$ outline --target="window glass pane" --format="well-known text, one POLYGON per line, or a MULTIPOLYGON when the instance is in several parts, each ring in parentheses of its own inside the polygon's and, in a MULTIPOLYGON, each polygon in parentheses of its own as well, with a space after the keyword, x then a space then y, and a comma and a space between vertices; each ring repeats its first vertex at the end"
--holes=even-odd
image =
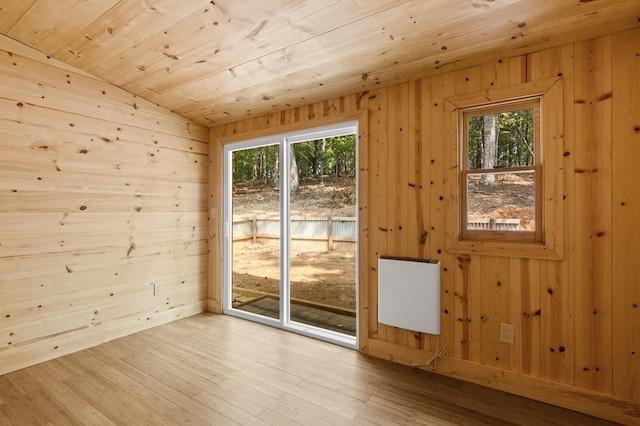
POLYGON ((264 146, 234 151, 232 155, 232 248, 231 261, 232 268, 231 287, 233 308, 276 319, 281 318, 280 307, 280 204, 278 188, 279 166, 279 144, 273 144, 264 146))
POLYGON ((490 113, 482 115, 467 115, 468 159, 468 168, 472 170, 477 169, 485 169, 530 166, 535 164, 535 139, 534 130, 535 126, 534 107, 510 111, 490 113))
POLYGON ((519 231, 535 231, 535 174, 533 170, 520 172, 502 173, 471 173, 467 175, 467 229, 471 231, 476 230, 519 231))

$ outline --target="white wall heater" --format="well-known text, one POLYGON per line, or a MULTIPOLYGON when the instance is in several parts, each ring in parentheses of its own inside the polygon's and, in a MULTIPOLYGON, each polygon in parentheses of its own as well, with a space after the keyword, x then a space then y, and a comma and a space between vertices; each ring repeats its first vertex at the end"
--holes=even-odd
POLYGON ((440 279, 440 261, 383 256, 378 259, 378 321, 385 324, 410 330, 432 334, 439 335, 441 330, 440 325, 441 288, 440 279))

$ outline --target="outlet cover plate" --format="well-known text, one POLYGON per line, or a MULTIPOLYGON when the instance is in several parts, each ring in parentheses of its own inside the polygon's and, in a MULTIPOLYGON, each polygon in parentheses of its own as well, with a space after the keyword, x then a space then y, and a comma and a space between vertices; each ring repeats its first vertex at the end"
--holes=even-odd
POLYGON ((500 341, 506 343, 510 344, 514 344, 515 338, 514 333, 515 335, 515 326, 511 324, 500 323, 500 341))
POLYGON ((154 296, 160 296, 162 293, 162 283, 156 282, 158 283, 154 283, 154 296))

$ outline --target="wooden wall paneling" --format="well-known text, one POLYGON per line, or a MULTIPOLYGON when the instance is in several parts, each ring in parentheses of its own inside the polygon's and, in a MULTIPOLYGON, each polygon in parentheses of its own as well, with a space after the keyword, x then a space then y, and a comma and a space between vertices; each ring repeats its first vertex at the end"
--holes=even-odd
POLYGON ((369 257, 373 245, 370 239, 371 231, 370 224, 371 202, 369 195, 372 190, 370 185, 371 167, 371 152, 373 148, 371 144, 370 134, 369 93, 365 92, 346 98, 345 109, 339 112, 361 112, 357 149, 358 155, 358 193, 357 208, 359 235, 357 256, 358 268, 358 332, 358 342, 360 351, 368 354, 368 341, 370 333, 369 328, 370 320, 368 316, 375 310, 371 304, 371 284, 375 275, 369 266, 369 257))
MULTIPOLYGON (((45 63, 57 70, 66 70, 71 71, 72 74, 83 75, 95 80, 95 77, 66 63, 52 57, 27 45, 10 38, 3 34, 0 34, 0 46, 1 44, 0 51, 6 52, 6 56, 12 58, 16 54, 23 57, 33 59, 41 63, 45 63)), ((7 16, 7 12, 5 9, 2 17, 7 16)), ((0 57, 0 61, 7 59, 4 57, 0 57)), ((128 93, 129 97, 133 96, 132 94, 128 93)), ((9 74, 12 71, 7 70, 9 74)), ((22 71, 26 71, 24 68, 22 71)))
MULTIPOLYGON (((14 55, 10 57, 19 64, 10 69, 14 75, 2 74, 1 81, 6 87, 7 98, 18 99, 21 103, 48 109, 55 109, 84 116, 91 117, 104 121, 114 122, 148 129, 161 134, 165 133, 182 136, 189 138, 196 132, 200 133, 201 129, 193 127, 177 118, 162 116, 155 108, 143 109, 143 101, 133 96, 123 99, 110 99, 108 94, 104 88, 104 83, 96 84, 94 79, 82 76, 69 76, 69 73, 63 75, 57 74, 57 80, 61 81, 42 83, 42 75, 38 81, 25 81, 24 76, 20 74, 23 67, 38 67, 38 62, 14 55), (90 97, 82 93, 84 82, 88 82, 95 86, 95 91, 90 97)), ((194 137, 202 137, 201 134, 194 137)))
MULTIPOLYGON (((97 250, 61 255, 42 255, 20 262, 3 261, 2 266, 6 272, 2 292, 5 302, 2 306, 3 311, 8 309, 15 300, 38 300, 33 304, 46 306, 46 301, 58 294, 72 294, 83 289, 117 285, 128 280, 141 280, 146 277, 152 283, 153 278, 174 274, 177 269, 198 271, 203 269, 204 252, 206 248, 205 243, 191 244, 185 250, 185 244, 181 243, 159 249, 146 248, 141 256, 129 257, 122 253, 125 249, 114 251, 97 250), (36 261, 41 258, 49 262, 51 266, 38 268, 36 261), (114 259, 100 262, 100 258, 113 253, 114 259), (136 271, 136 265, 140 272, 136 271)), ((104 291, 105 296, 113 297, 112 291, 104 291)), ((33 315, 38 315, 34 310, 33 315)))
MULTIPOLYGON (((406 130, 407 146, 407 179, 405 184, 406 188, 407 204, 405 222, 406 233, 405 238, 407 246, 407 256, 414 258, 419 258, 422 247, 421 238, 424 220, 421 200, 422 196, 422 158, 421 124, 420 120, 421 114, 421 80, 416 80, 408 83, 408 93, 406 130)), ((421 332, 410 331, 408 337, 408 347, 423 348, 426 338, 421 332)))
POLYGON ((222 128, 215 128, 210 130, 209 143, 209 187, 208 202, 209 234, 208 275, 208 287, 207 308, 208 312, 222 313, 223 303, 222 260, 223 262, 223 242, 219 233, 223 217, 222 203, 223 197, 222 183, 223 177, 223 146, 218 142, 223 133, 222 128))
MULTIPOLYGON (((41 291, 36 294, 26 295, 14 287, 7 290, 8 296, 2 308, 5 318, 4 325, 9 328, 22 326, 40 320, 44 320, 53 327, 59 326, 51 319, 54 315, 67 314, 80 311, 90 311, 103 322, 114 317, 106 309, 120 308, 135 309, 142 308, 146 302, 157 308, 163 305, 175 305, 175 298, 179 293, 202 292, 202 286, 197 285, 203 276, 200 268, 204 265, 203 256, 193 262, 183 262, 184 266, 193 268, 193 272, 178 272, 165 270, 128 280, 109 278, 101 278, 96 285, 66 285, 67 293, 59 291, 53 280, 45 279, 39 281, 41 291), (162 282, 164 297, 148 298, 153 292, 153 282, 162 282), (134 299, 140 299, 141 306, 134 307, 128 305, 134 299)), ((28 330, 33 333, 44 333, 44 330, 28 330)))
POLYGON ((638 102, 640 95, 640 83, 637 77, 637 71, 640 66, 640 31, 636 30, 614 35, 612 50, 613 74, 613 104, 612 121, 613 143, 612 151, 613 209, 613 236, 612 253, 613 275, 613 394, 640 403, 640 288, 638 281, 640 274, 640 264, 636 261, 640 255, 640 228, 637 223, 640 213, 640 197, 638 185, 640 181, 640 106, 638 102))
POLYGON ((0 368, 0 375, 23 368, 28 361, 51 359, 75 352, 80 348, 90 347, 111 340, 116 336, 122 336, 181 318, 202 312, 206 307, 204 302, 197 302, 157 312, 151 311, 141 315, 121 317, 116 320, 97 326, 75 330, 65 331, 64 337, 56 336, 31 342, 28 345, 13 347, 3 353, 3 362, 0 368))
POLYGON ((316 114, 316 110, 318 106, 317 103, 310 103, 310 104, 303 106, 299 108, 300 112, 299 118, 295 121, 301 123, 312 120, 318 118, 316 114))
MULTIPOLYGON (((190 138, 206 146, 207 131, 204 127, 198 126, 175 115, 168 114, 167 111, 132 94, 119 89, 103 81, 43 55, 29 55, 29 51, 25 51, 26 47, 8 38, 0 36, 0 64, 3 70, 2 79, 6 84, 10 81, 16 84, 16 88, 11 88, 24 96, 23 102, 46 107, 56 107, 63 111, 68 108, 72 112, 104 119, 105 115, 116 117, 115 122, 126 123, 152 131, 190 138)), ((206 148, 199 151, 206 153, 206 148)))
MULTIPOLYGON (((529 331, 522 327, 526 325, 522 318, 523 296, 524 290, 528 287, 526 279, 528 270, 528 259, 509 258, 509 275, 510 279, 509 292, 509 307, 508 318, 506 322, 515 326, 515 343, 512 345, 507 345, 508 357, 508 369, 512 371, 521 371, 526 372, 527 357, 531 355, 525 353, 525 349, 531 347, 531 340, 533 337, 529 331)), ((525 298, 528 299, 528 292, 525 298)))
POLYGON ((536 259, 511 259, 512 263, 520 263, 519 276, 512 275, 519 289, 519 306, 515 301, 511 303, 512 309, 511 318, 519 317, 517 329, 519 333, 516 338, 520 356, 519 363, 519 371, 539 378, 541 366, 541 316, 543 315, 541 307, 541 265, 543 261, 536 259))
MULTIPOLYGON (((464 303, 466 303, 464 315, 463 334, 467 333, 469 337, 465 339, 468 343, 468 359, 480 363, 486 360, 482 342, 483 319, 485 314, 482 310, 483 292, 489 290, 484 286, 482 257, 473 255, 469 258, 468 267, 468 283, 462 282, 461 297, 465 298, 464 303)), ((461 95, 477 92, 483 88, 482 67, 478 66, 455 72, 455 95, 461 95)), ((448 173, 447 178, 448 184, 459 186, 454 193, 459 197, 459 191, 464 190, 458 179, 460 147, 459 137, 448 140, 455 141, 455 148, 449 147, 447 162, 448 173)), ((457 238, 459 212, 451 212, 452 208, 448 208, 451 213, 446 216, 446 226, 450 227, 447 238, 457 238), (455 233, 452 229, 456 229, 455 233)), ((450 191, 448 195, 452 197, 454 192, 450 191)))
MULTIPOLYGON (((544 261, 532 271, 541 281, 536 281, 536 289, 531 293, 535 298, 535 303, 531 307, 530 314, 537 312, 536 316, 531 317, 538 336, 533 340, 534 345, 524 359, 532 362, 525 367, 531 368, 532 374, 546 376, 551 363, 561 366, 565 363, 573 364, 573 354, 567 351, 567 344, 572 341, 574 327, 564 328, 560 323, 573 324, 574 318, 572 304, 574 293, 567 290, 573 288, 573 280, 569 278, 566 260, 571 259, 574 247, 566 248, 565 240, 571 241, 572 232, 564 227, 564 223, 573 223, 571 219, 565 216, 565 205, 572 193, 572 175, 567 179, 566 164, 572 160, 566 160, 572 146, 573 122, 571 111, 573 107, 572 84, 573 61, 572 47, 561 49, 552 49, 527 56, 527 78, 532 81, 554 77, 560 77, 567 72, 567 81, 563 78, 557 81, 547 92, 545 96, 544 129, 545 136, 543 188, 545 243, 560 259, 566 259, 563 263, 555 261, 544 261)), ((572 209, 567 207, 566 213, 571 215, 572 209)), ((573 369, 564 367, 570 374, 573 369)), ((566 381, 571 384, 571 378, 566 381)))
MULTIPOLYGON (((25 256, 52 253, 62 254, 67 253, 75 253, 94 249, 112 250, 127 245, 134 241, 137 247, 160 246, 178 241, 187 244, 194 244, 200 241, 207 243, 203 234, 209 227, 182 227, 169 229, 156 228, 139 231, 127 231, 115 232, 111 230, 105 230, 94 232, 90 231, 80 235, 62 230, 58 230, 54 232, 19 232, 9 231, 5 233, 2 241, 4 257, 13 256, 25 256)), ((6 217, 3 213, 1 217, 6 217)))
MULTIPOLYGON (((491 257, 481 258, 482 273, 486 274, 481 279, 482 292, 479 299, 481 313, 479 317, 482 347, 481 361, 485 364, 507 369, 509 365, 510 346, 499 341, 501 323, 510 323, 510 306, 514 301, 510 300, 511 288, 520 284, 509 273, 509 259, 503 259, 491 257)), ((502 60, 497 60, 479 66, 479 88, 486 88, 505 86, 511 77, 509 62, 502 60)), ((516 333, 521 336, 519 321, 511 323, 516 327, 516 333)))
MULTIPOLYGON (((390 137, 392 142, 389 146, 390 167, 389 176, 394 176, 396 179, 390 179, 390 183, 395 181, 395 188, 389 187, 389 192, 392 202, 389 206, 389 215, 391 227, 389 254, 404 256, 408 256, 415 241, 411 238, 409 222, 415 213, 409 201, 410 155, 409 106, 410 101, 409 82, 389 88, 390 94, 395 93, 396 98, 395 104, 390 100, 391 111, 390 116, 390 137)), ((409 345, 411 331, 398 328, 393 328, 394 342, 405 346, 409 345)))
POLYGON ((177 196, 200 196, 199 190, 187 195, 179 183, 192 181, 206 186, 206 155, 180 152, 170 149, 148 147, 144 148, 138 144, 127 141, 107 142, 91 140, 76 147, 66 139, 73 139, 62 133, 57 136, 58 140, 41 140, 37 135, 18 136, 0 131, 0 146, 4 154, 1 160, 6 170, 13 169, 16 174, 32 169, 37 172, 37 176, 44 180, 48 178, 74 180, 80 183, 83 178, 90 176, 99 179, 105 177, 121 178, 131 184, 131 176, 135 175, 142 180, 149 179, 172 186, 177 196), (199 177, 195 180, 191 178, 195 173, 199 177), (143 165, 151 165, 151 167, 139 167, 143 165))
MULTIPOLYGON (((182 144, 188 143, 188 151, 195 151, 199 146, 201 154, 207 152, 206 145, 191 139, 195 136, 186 130, 181 134, 163 134, 151 129, 147 129, 142 126, 136 126, 129 123, 121 123, 103 120, 102 118, 86 116, 80 112, 69 112, 64 110, 55 112, 49 108, 23 102, 19 99, 15 100, 2 99, 2 106, 0 118, 11 121, 26 122, 30 125, 35 125, 60 131, 83 135, 95 135, 96 139, 92 142, 90 138, 86 143, 93 142, 111 143, 121 140, 137 141, 145 144, 149 143, 154 147, 161 144, 164 138, 178 138, 175 142, 180 143, 180 136, 185 138, 182 144), (30 117, 26 121, 25 117, 30 117)), ((182 150, 182 146, 177 149, 182 150)))
MULTIPOLYGON (((431 255, 432 235, 432 226, 433 222, 431 205, 432 199, 432 189, 431 172, 432 166, 431 157, 431 132, 432 128, 431 115, 432 104, 431 87, 431 79, 424 78, 420 81, 418 86, 420 91, 419 99, 416 103, 416 120, 418 124, 416 130, 417 149, 415 155, 420 178, 415 184, 417 185, 416 198, 417 214, 418 218, 416 239, 419 243, 417 256, 423 259, 437 259, 431 255)), ((437 350, 436 343, 440 344, 440 338, 443 334, 442 329, 446 327, 442 315, 440 336, 426 335, 421 336, 422 341, 420 348, 433 352, 437 350)), ((441 294, 444 295, 443 286, 445 268, 441 261, 441 294)), ((441 312, 449 311, 443 297, 441 303, 441 312)), ((449 336, 453 338, 453 329, 449 336)), ((454 308, 450 307, 452 313, 454 308)))
POLYGON ((509 290, 510 286, 509 267, 509 259, 491 256, 477 257, 480 264, 480 273, 477 281, 472 283, 473 287, 479 289, 478 298, 472 300, 473 305, 477 307, 475 315, 472 307, 472 324, 477 323, 480 327, 472 327, 473 332, 479 332, 479 336, 471 340, 479 340, 480 350, 479 359, 482 364, 495 366, 504 369, 508 369, 508 349, 507 345, 499 341, 500 333, 500 324, 507 321, 509 314, 509 290))
MULTIPOLYGON (((409 153, 410 166, 409 171, 413 174, 409 182, 409 201, 412 206, 410 211, 415 211, 416 219, 409 221, 409 235, 414 244, 410 244, 410 256, 422 259, 428 259, 428 251, 429 244, 427 231, 430 221, 430 197, 428 149, 429 143, 425 140, 429 131, 428 116, 425 112, 429 110, 429 101, 428 80, 424 79, 410 83, 410 92, 409 117, 410 118, 409 131, 410 148, 409 153)), ((433 336, 422 333, 415 333, 413 337, 415 347, 432 351, 436 350, 436 340, 433 336)))
POLYGON ((405 243, 406 241, 406 255, 410 257, 417 258, 419 254, 420 246, 420 242, 418 230, 422 223, 420 201, 420 189, 419 184, 421 177, 420 151, 419 132, 420 98, 421 92, 420 87, 421 81, 409 81, 407 89, 406 121, 405 136, 407 140, 406 145, 406 152, 407 162, 406 166, 407 172, 405 184, 406 190, 406 213, 405 222, 403 226, 406 230, 405 243))
MULTIPOLYGON (((519 258, 509 258, 509 295, 507 323, 515 325, 515 344, 506 346, 508 357, 507 368, 512 371, 521 371, 530 375, 527 357, 531 355, 525 351, 533 345, 534 335, 524 327, 527 323, 523 321, 522 311, 524 291, 528 288, 527 283, 529 262, 519 258)), ((515 57, 499 59, 496 65, 496 87, 507 87, 526 82, 527 72, 527 63, 525 55, 515 57)))
POLYGON ((0 191, 0 212, 28 211, 33 213, 40 212, 59 212, 69 208, 69 198, 75 195, 77 203, 72 207, 79 210, 83 205, 101 212, 108 207, 115 212, 131 212, 139 208, 147 212, 155 212, 166 211, 168 204, 171 212, 182 212, 205 211, 206 207, 202 203, 200 196, 181 197, 177 199, 173 197, 146 195, 141 197, 136 194, 110 194, 106 196, 102 194, 90 193, 75 194, 62 192, 54 193, 43 191, 35 191, 27 192, 19 191, 9 191, 0 191))
MULTIPOLYGON (((379 254, 401 256, 402 250, 400 237, 403 233, 399 228, 399 219, 398 215, 404 201, 400 196, 400 168, 405 167, 401 163, 402 157, 400 153, 402 143, 399 120, 401 119, 399 111, 402 100, 401 93, 399 86, 394 86, 386 89, 387 93, 388 119, 386 150, 384 157, 385 173, 385 179, 382 183, 385 188, 385 200, 378 208, 386 208, 384 230, 385 234, 383 238, 386 240, 385 251, 379 254)), ((406 341, 402 341, 399 335, 401 332, 397 327, 381 324, 379 328, 379 339, 391 342, 400 342, 406 345, 406 341), (384 332, 385 338, 381 338, 384 332)), ((405 329, 403 337, 407 337, 405 329)))
POLYGON ((483 256, 475 255, 471 255, 469 262, 469 279, 467 284, 466 295, 468 302, 467 312, 468 316, 468 360, 478 363, 482 363, 483 355, 482 335, 483 325, 482 299, 484 291, 489 291, 483 280, 483 256))
POLYGON ((369 201, 368 217, 369 227, 369 240, 368 267, 371 272, 368 283, 364 284, 369 286, 369 306, 368 319, 369 337, 373 339, 385 339, 387 334, 381 335, 380 331, 385 326, 379 325, 377 312, 378 300, 378 276, 377 269, 379 256, 387 254, 387 235, 388 231, 386 201, 387 203, 387 173, 386 169, 388 134, 388 93, 387 89, 380 89, 369 93, 369 170, 369 187, 371 192, 367 194, 369 201))
POLYGON ((72 331, 94 327, 99 329, 103 325, 107 325, 124 317, 133 315, 149 317, 162 310, 178 308, 191 303, 193 299, 202 300, 206 295, 206 288, 197 284, 206 279, 206 275, 198 271, 189 274, 176 274, 160 276, 150 276, 143 280, 124 283, 107 287, 80 289, 71 294, 56 295, 52 297, 7 304, 3 310, 12 316, 6 320, 6 329, 1 335, 0 348, 7 349, 12 346, 23 346, 55 336, 58 332, 60 320, 73 325, 72 331), (153 281, 162 281, 164 295, 160 298, 150 298, 149 294, 153 292, 153 281), (56 321, 51 321, 52 314, 56 316, 56 321), (96 305, 96 299, 105 300, 96 305))
POLYGON ((0 334, 3 338, 0 374, 180 317, 203 311, 207 242, 201 235, 209 230, 203 214, 207 190, 206 130, 121 90, 20 46, 19 53, 13 53, 17 43, 3 37, 0 41, 0 77, 6 88, 0 120, 3 129, 0 133, 0 190, 2 202, 0 213, 2 252, 0 256, 0 309, 3 313, 0 334), (164 289, 162 297, 153 296, 153 283, 161 279, 164 289))
MULTIPOLYGON (((446 118, 450 115, 445 113, 447 106, 446 98, 455 94, 455 76, 451 73, 435 76, 429 79, 430 99, 425 111, 429 118, 427 132, 428 152, 425 148, 429 166, 429 213, 430 225, 427 230, 427 236, 430 243, 428 249, 429 259, 441 260, 441 307, 442 311, 440 345, 460 357, 462 347, 469 348, 462 331, 468 326, 465 315, 461 311, 461 306, 468 306, 465 302, 459 303, 466 296, 457 289, 459 264, 455 256, 446 252, 445 247, 447 224, 451 217, 451 209, 447 209, 446 205, 451 202, 450 198, 457 197, 458 191, 457 178, 453 179, 457 175, 458 149, 457 145, 447 146, 444 142, 447 138, 446 132, 452 127, 446 125, 446 118)), ((453 212, 454 222, 457 215, 453 212)))
POLYGON ((575 192, 578 211, 575 217, 576 243, 576 282, 580 284, 576 296, 576 385, 606 393, 612 393, 612 288, 610 284, 612 279, 612 246, 611 211, 612 201, 611 160, 612 88, 611 59, 611 37, 606 37, 576 44, 576 77, 575 81, 576 113, 576 122, 580 123, 575 129, 576 144, 575 167, 575 192))
POLYGON ((412 245, 411 238, 408 234, 409 228, 409 217, 415 215, 414 211, 408 212, 411 207, 408 197, 409 189, 409 179, 412 174, 409 170, 410 164, 410 152, 409 111, 409 83, 389 87, 389 143, 388 148, 389 168, 388 172, 389 182, 388 190, 389 198, 388 214, 390 227, 388 253, 389 255, 408 256, 412 245))
MULTIPOLYGON (((44 275, 20 271, 6 281, 0 290, 0 295, 7 304, 28 300, 32 300, 35 307, 41 305, 47 309, 49 305, 47 301, 59 295, 66 295, 86 289, 94 289, 105 288, 104 294, 111 294, 110 287, 126 283, 146 280, 151 284, 153 277, 175 274, 175 265, 162 258, 144 263, 144 268, 139 264, 127 260, 120 262, 111 262, 99 269, 87 268, 80 270, 73 270, 71 266, 65 265, 44 275), (153 274, 149 274, 149 270, 154 270, 153 274), (90 282, 91 286, 86 285, 90 282)), ((181 258, 176 263, 180 270, 197 271, 202 270, 203 256, 190 256, 181 258)), ((176 279, 183 280, 182 275, 176 275, 176 279)), ((8 305, 3 305, 5 311, 8 305)))
MULTIPOLYGON (((571 226, 565 226, 562 232, 565 245, 562 262, 542 262, 541 271, 543 275, 542 301, 541 377, 573 385, 575 376, 575 358, 577 349, 575 345, 575 296, 576 292, 575 265, 575 232, 571 226)), ((563 84, 564 134, 562 152, 563 163, 562 178, 564 190, 562 200, 564 207, 564 224, 571 224, 575 222, 576 208, 575 185, 575 136, 576 118, 574 114, 575 102, 574 90, 575 86, 575 49, 573 44, 554 49, 546 50, 529 56, 530 78, 545 78, 562 75, 563 84)))

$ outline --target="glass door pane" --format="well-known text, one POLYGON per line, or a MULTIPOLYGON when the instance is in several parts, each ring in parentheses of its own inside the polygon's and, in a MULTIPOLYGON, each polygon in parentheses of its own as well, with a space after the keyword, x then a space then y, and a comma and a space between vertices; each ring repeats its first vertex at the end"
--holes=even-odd
POLYGON ((231 308, 279 320, 281 316, 280 309, 280 210, 278 172, 279 162, 279 143, 246 149, 240 149, 232 152, 231 177, 232 181, 231 196, 232 221, 231 232, 231 308))
POLYGON ((356 215, 356 135, 332 137, 290 144, 289 227, 289 315, 290 321, 356 337, 356 238, 357 234, 356 215))

